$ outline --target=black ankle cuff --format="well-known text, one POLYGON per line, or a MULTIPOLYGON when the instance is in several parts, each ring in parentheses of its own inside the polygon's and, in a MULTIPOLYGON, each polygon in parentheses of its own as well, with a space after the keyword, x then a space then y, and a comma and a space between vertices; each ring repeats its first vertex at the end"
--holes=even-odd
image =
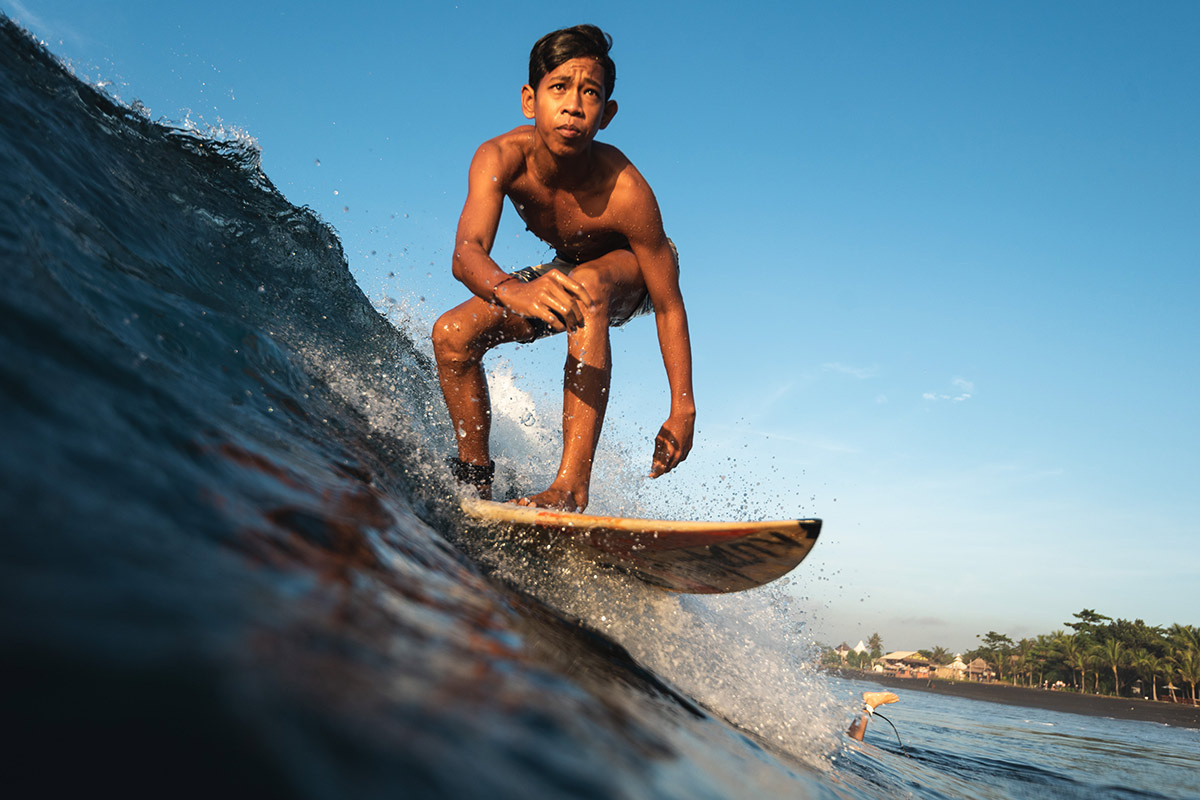
POLYGON ((456 457, 446 459, 453 475, 459 482, 471 485, 480 490, 490 488, 493 481, 495 469, 495 462, 491 461, 486 465, 481 465, 464 462, 456 457))

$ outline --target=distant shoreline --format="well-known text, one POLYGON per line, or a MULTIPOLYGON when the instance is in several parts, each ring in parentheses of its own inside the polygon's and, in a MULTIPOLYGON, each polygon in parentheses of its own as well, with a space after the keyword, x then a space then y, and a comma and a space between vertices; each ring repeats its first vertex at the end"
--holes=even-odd
POLYGON ((889 688, 911 690, 962 697, 996 703, 1046 709, 1052 711, 1129 720, 1146 721, 1172 726, 1200 729, 1200 707, 1180 703, 1156 702, 1148 699, 1122 698, 1018 687, 1002 683, 986 683, 917 678, 900 678, 884 674, 847 669, 833 668, 826 671, 839 677, 875 683, 889 688))

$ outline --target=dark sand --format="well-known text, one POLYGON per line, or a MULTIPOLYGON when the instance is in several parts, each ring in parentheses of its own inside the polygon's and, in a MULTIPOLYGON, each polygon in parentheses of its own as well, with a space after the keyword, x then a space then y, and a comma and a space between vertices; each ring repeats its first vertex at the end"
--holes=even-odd
POLYGON ((1120 698, 1018 687, 1000 683, 981 683, 970 681, 956 681, 902 678, 850 669, 831 669, 830 673, 847 678, 869 682, 900 691, 911 690, 962 697, 976 700, 1044 709, 1053 711, 1119 719, 1155 722, 1166 725, 1200 729, 1200 708, 1183 703, 1156 702, 1148 699, 1120 698))

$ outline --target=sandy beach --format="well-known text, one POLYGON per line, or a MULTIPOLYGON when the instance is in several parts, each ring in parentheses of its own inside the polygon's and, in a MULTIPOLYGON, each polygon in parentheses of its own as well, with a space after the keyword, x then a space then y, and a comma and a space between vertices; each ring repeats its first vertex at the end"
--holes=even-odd
POLYGON ((1200 729, 1200 708, 1182 703, 1156 702, 1148 699, 1120 698, 1016 687, 1007 684, 903 678, 849 669, 830 669, 830 673, 842 677, 870 682, 899 691, 910 690, 949 695, 991 702, 1047 709, 1053 711, 1131 720, 1149 721, 1167 725, 1200 729))

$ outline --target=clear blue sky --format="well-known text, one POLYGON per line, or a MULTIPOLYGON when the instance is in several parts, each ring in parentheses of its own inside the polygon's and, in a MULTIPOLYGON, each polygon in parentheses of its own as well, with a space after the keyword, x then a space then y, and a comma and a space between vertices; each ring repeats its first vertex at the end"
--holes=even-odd
MULTIPOLYGON (((449 252, 470 156, 480 141, 523 122, 517 101, 531 44, 549 29, 591 20, 614 34, 619 114, 601 138, 623 148, 654 186, 683 260, 683 287, 693 330, 699 432, 693 457, 655 490, 687 498, 701 516, 746 504, 763 516, 823 516, 827 533, 800 576, 823 638, 834 643, 880 632, 888 649, 969 648, 988 629, 1020 636, 1052 631, 1082 607, 1155 624, 1200 623, 1200 312, 1200 3, 521 3, 87 2, 0 0, 1 7, 89 78, 161 118, 245 132, 261 145, 264 170, 292 202, 312 207, 340 231, 355 277, 377 303, 390 296, 424 321, 465 296, 449 274, 449 252), (718 486, 734 486, 735 500, 706 498, 718 486)), ((667 412, 666 383, 650 323, 618 332, 610 433, 649 465, 649 440, 667 412)), ((561 343, 514 354, 519 380, 549 388, 559 379, 561 343)), ((545 252, 507 213, 495 253, 507 267, 536 262, 545 252)))

